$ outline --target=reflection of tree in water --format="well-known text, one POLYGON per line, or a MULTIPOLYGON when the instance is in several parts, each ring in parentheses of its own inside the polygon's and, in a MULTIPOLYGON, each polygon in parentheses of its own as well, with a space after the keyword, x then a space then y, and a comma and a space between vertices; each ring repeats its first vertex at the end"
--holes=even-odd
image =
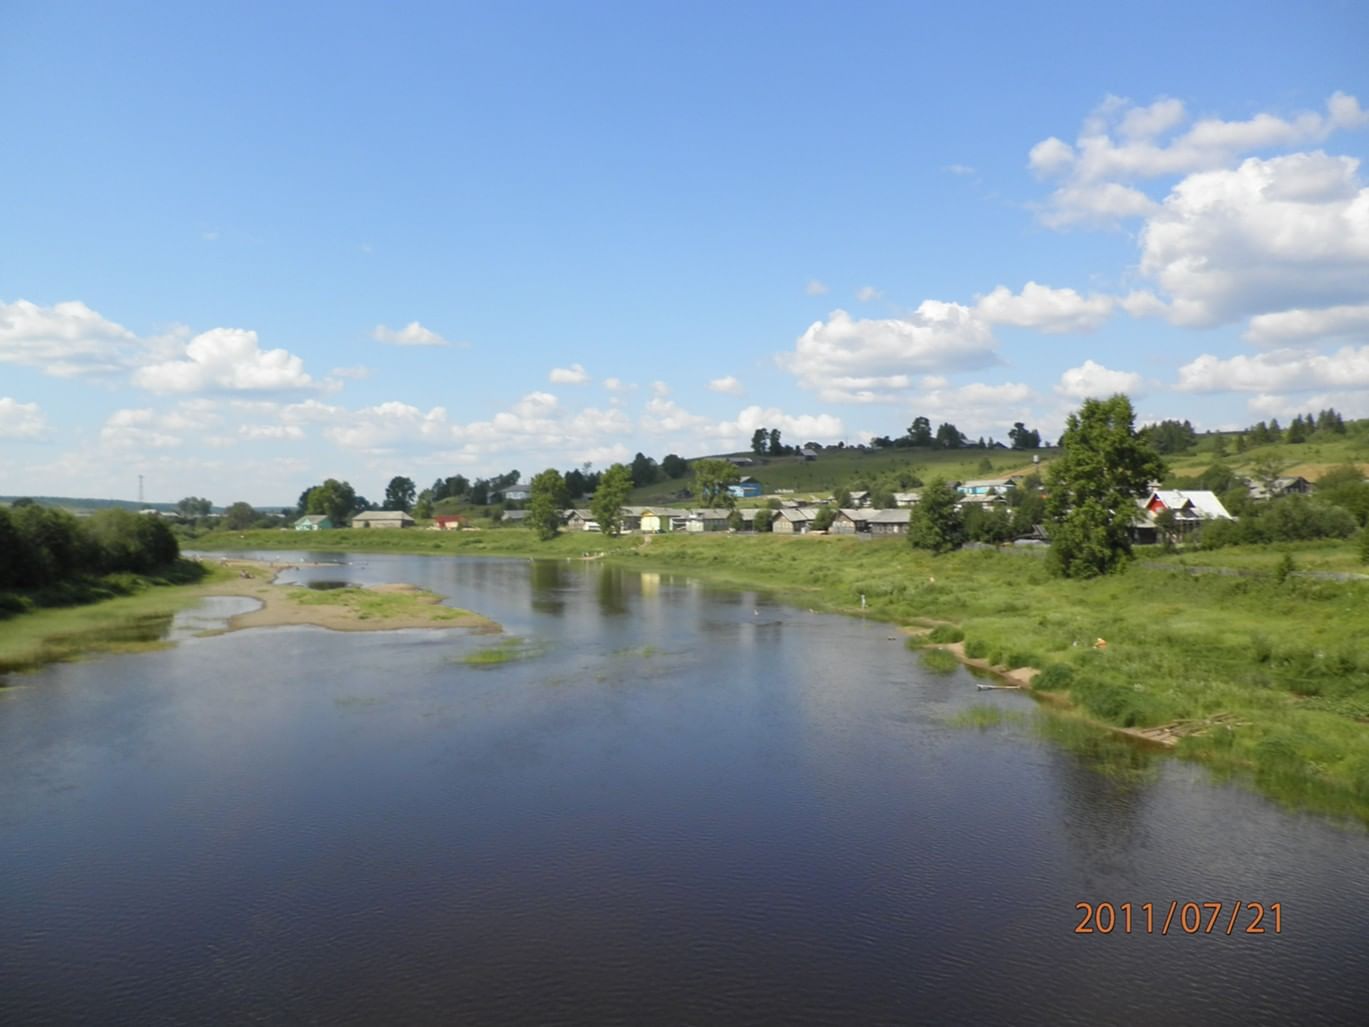
POLYGON ((565 603, 563 598, 565 583, 565 572, 561 562, 552 560, 534 560, 531 564, 529 580, 531 605, 534 610, 545 613, 559 614, 564 611, 565 603))
POLYGON ((1039 734, 1054 745, 1048 765, 1053 775, 1059 778, 1066 833, 1091 865, 1131 864, 1138 846, 1143 844, 1145 809, 1158 775, 1157 754, 1136 743, 1072 719, 1047 713, 1037 719, 1039 734))
POLYGON ((601 611, 606 614, 617 615, 626 614, 628 610, 623 571, 617 568, 601 567, 596 586, 597 596, 601 611))

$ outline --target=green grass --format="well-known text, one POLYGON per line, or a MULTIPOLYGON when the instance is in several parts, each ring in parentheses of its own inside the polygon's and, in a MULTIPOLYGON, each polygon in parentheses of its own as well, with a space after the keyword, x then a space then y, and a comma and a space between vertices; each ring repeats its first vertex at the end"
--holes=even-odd
POLYGON ((507 637, 493 644, 470 652, 461 657, 461 662, 470 667, 485 669, 501 666, 513 662, 534 658, 543 654, 545 650, 543 646, 530 640, 516 637, 507 637))
POLYGON ((397 592, 380 592, 370 589, 354 587, 321 590, 302 588, 291 589, 286 593, 289 599, 301 605, 312 606, 339 606, 349 610, 362 620, 373 619, 398 618, 419 614, 430 620, 449 620, 469 616, 469 611, 434 604, 435 594, 420 590, 397 592))
POLYGON ((69 584, 62 589, 20 597, 24 611, 0 620, 0 675, 30 670, 48 663, 69 660, 91 653, 137 651, 162 647, 162 639, 175 612, 197 601, 204 592, 200 588, 180 587, 214 580, 221 572, 189 561, 182 561, 159 575, 121 575, 69 584))

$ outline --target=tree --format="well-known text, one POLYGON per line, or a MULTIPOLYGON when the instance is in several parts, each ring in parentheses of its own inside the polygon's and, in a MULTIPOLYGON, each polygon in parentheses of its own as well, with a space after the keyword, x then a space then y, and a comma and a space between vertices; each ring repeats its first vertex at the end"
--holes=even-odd
POLYGON ((654 459, 646 456, 639 451, 634 458, 631 465, 631 478, 634 486, 642 486, 651 484, 659 479, 659 468, 654 459))
POLYGON ((1307 441, 1308 430, 1301 415, 1299 415, 1294 418, 1289 427, 1286 434, 1286 441, 1291 444, 1301 444, 1307 441))
POLYGON ((779 428, 769 430, 769 454, 773 456, 776 455, 782 455, 786 452, 781 440, 781 432, 779 428))
POLYGON ((242 501, 234 502, 227 510, 224 519, 224 525, 229 530, 244 530, 251 527, 258 518, 257 511, 249 504, 242 501))
POLYGON ((727 487, 740 481, 740 474, 736 467, 727 460, 717 459, 696 460, 692 465, 696 484, 704 507, 733 506, 733 498, 727 487))
POLYGON ((661 463, 661 468, 670 479, 678 479, 686 473, 689 467, 688 462, 676 454, 672 453, 664 457, 661 463))
POLYGON ((1023 422, 1015 422, 1013 427, 1008 434, 1012 444, 1012 448, 1016 450, 1030 450, 1040 448, 1041 442, 1039 431, 1027 429, 1023 422))
POLYGON ((411 511, 415 498, 416 489, 415 484, 409 477, 395 476, 388 484, 385 491, 384 507, 388 510, 399 510, 407 513, 411 511))
POLYGON ((728 513, 727 522, 729 530, 735 532, 742 530, 745 522, 740 511, 734 508, 728 513))
POLYGON ((937 444, 943 448, 962 448, 966 443, 966 438, 954 425, 948 422, 944 422, 939 427, 935 436, 937 444))
POLYGON ((837 509, 828 505, 827 507, 822 507, 814 517, 811 526, 811 530, 815 531, 826 532, 834 521, 837 513, 837 509))
POLYGON ((604 533, 616 535, 620 532, 622 509, 633 486, 633 477, 629 468, 621 463, 611 466, 602 476, 591 502, 591 509, 593 517, 604 533))
POLYGON ((1137 510, 1135 500, 1148 494, 1150 483, 1164 478, 1164 465, 1150 444, 1134 428, 1135 414, 1129 398, 1119 393, 1107 400, 1087 399, 1078 412, 1070 414, 1060 443, 1063 453, 1051 464, 1047 508, 1052 523, 1050 561, 1055 572, 1067 577, 1087 577, 1107 573, 1117 568, 1131 553, 1130 529, 1137 510))
POLYGON ((427 520, 433 518, 433 498, 431 490, 426 489, 419 493, 414 505, 413 512, 415 518, 421 520, 427 520))
POLYGON ((963 520, 957 505, 959 497, 955 489, 942 478, 935 478, 924 486, 918 503, 910 512, 908 535, 910 544, 915 548, 930 550, 934 553, 942 553, 958 547, 964 540, 963 520))
POLYGON ((306 513, 327 515, 337 527, 346 523, 357 506, 357 497, 354 488, 347 482, 329 478, 321 485, 315 487, 308 492, 306 513))
POLYGON ((774 511, 767 507, 757 510, 753 522, 753 528, 757 533, 771 532, 773 525, 774 511))
POLYGON ((933 439, 929 418, 919 416, 914 419, 905 436, 910 446, 930 446, 933 439))
POLYGON ((190 518, 207 517, 212 511, 212 503, 206 498, 190 496, 182 499, 177 503, 177 510, 183 517, 190 518))
POLYGON ((751 449, 754 455, 759 457, 765 454, 768 442, 768 430, 762 427, 758 427, 753 433, 751 441, 751 449))
POLYGON ((566 505, 565 483, 560 472, 550 468, 533 477, 531 484, 527 519, 540 540, 548 540, 556 536, 561 526, 560 510, 566 505))

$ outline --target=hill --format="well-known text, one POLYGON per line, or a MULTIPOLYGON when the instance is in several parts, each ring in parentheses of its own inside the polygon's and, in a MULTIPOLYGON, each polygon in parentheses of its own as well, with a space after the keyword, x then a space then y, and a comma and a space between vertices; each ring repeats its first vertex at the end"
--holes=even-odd
MULTIPOLYGON (((1059 450, 1043 449, 1032 451, 975 448, 951 450, 911 448, 862 449, 851 447, 842 449, 828 448, 811 462, 797 456, 755 458, 748 452, 721 454, 711 458, 749 457, 756 460, 755 466, 739 468, 742 475, 750 475, 762 483, 766 497, 788 489, 800 495, 809 493, 828 494, 841 487, 852 487, 862 480, 905 471, 925 481, 938 476, 954 480, 1029 474, 1042 468, 1059 450), (1033 455, 1040 457, 1040 466, 1033 463, 1033 455)), ((681 501, 673 498, 682 489, 692 489, 693 475, 689 472, 679 479, 666 479, 633 490, 629 502, 634 505, 681 501)))

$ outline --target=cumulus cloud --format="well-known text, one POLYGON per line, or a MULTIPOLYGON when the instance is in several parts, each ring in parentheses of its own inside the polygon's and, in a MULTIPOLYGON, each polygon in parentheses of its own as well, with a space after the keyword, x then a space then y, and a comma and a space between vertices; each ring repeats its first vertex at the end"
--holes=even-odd
POLYGON ((1321 354, 1302 349, 1286 349, 1251 355, 1240 355, 1225 359, 1206 353, 1180 368, 1177 388, 1181 391, 1205 393, 1231 390, 1273 393, 1320 389, 1369 389, 1369 346, 1355 347, 1347 346, 1332 354, 1321 354))
POLYGON ((1029 280, 1019 294, 1013 294, 1007 287, 1000 285, 976 303, 976 313, 986 321, 1035 329, 1050 334, 1094 331, 1109 317, 1116 303, 1112 297, 1100 295, 1082 296, 1071 288, 1054 289, 1029 280))
POLYGON ((1236 169, 1197 173, 1180 182, 1141 234, 1141 272, 1156 281, 1171 297, 1171 320, 1185 326, 1208 326, 1255 314, 1362 303, 1369 300, 1369 189, 1360 184, 1357 160, 1312 152, 1268 159, 1248 158, 1236 169))
POLYGON ((48 435, 49 427, 37 403, 22 403, 10 397, 0 397, 0 439, 17 440, 38 440, 48 435))
POLYGON ((734 376, 728 375, 710 380, 707 387, 710 391, 727 395, 741 395, 745 392, 742 383, 734 376))
POLYGON ((239 425, 238 435, 244 439, 251 441, 293 441, 305 438, 303 429, 299 425, 293 424, 258 424, 248 425, 239 425))
POLYGON ((1369 303, 1314 309, 1301 308, 1254 316, 1249 324, 1244 338, 1258 345, 1275 347, 1321 339, 1354 336, 1369 336, 1369 303))
POLYGON ((636 386, 624 382, 620 379, 616 377, 607 377, 602 382, 603 387, 608 391, 613 393, 617 393, 633 390, 636 386))
POLYGON ((140 345, 134 333, 102 316, 80 301, 60 302, 48 308, 23 300, 12 303, 0 302, 0 362, 32 367, 54 377, 71 377, 93 374, 106 374, 126 370, 137 358, 140 345))
POLYGON ((816 279, 810 279, 806 284, 804 288, 805 293, 811 297, 815 297, 823 295, 829 292, 829 287, 824 283, 816 279))
POLYGON ((1206 117, 1191 124, 1185 132, 1176 131, 1189 120, 1183 102, 1167 97, 1145 107, 1111 96, 1086 119, 1073 146, 1053 136, 1034 145, 1028 155, 1029 167, 1041 178, 1063 180, 1040 214, 1045 223, 1055 228, 1084 223, 1107 224, 1153 212, 1153 201, 1128 183, 1165 176, 1180 176, 1227 167, 1240 156, 1258 151, 1320 144, 1336 132, 1369 126, 1369 112, 1362 110, 1356 97, 1337 92, 1328 99, 1325 112, 1303 112, 1286 118, 1264 112, 1238 122, 1206 117))
POLYGON ((928 300, 902 319, 854 319, 842 309, 834 310, 825 321, 814 322, 796 342, 794 351, 780 356, 780 363, 795 375, 803 387, 817 390, 821 398, 830 402, 875 402, 891 400, 893 393, 911 387, 910 373, 933 373, 984 367, 997 362, 990 324, 971 309, 959 304, 928 300))
POLYGON ((198 335, 185 346, 184 359, 171 360, 140 367, 133 375, 134 384, 149 391, 159 393, 183 393, 205 391, 268 391, 310 388, 313 379, 304 371, 302 359, 283 349, 260 350, 256 332, 242 329, 217 328, 198 335))
POLYGON ((453 344, 437 333, 427 328, 416 320, 399 329, 392 329, 383 324, 377 325, 371 334, 374 340, 388 345, 403 346, 448 346, 453 344))
POLYGON ((1105 398, 1116 393, 1126 393, 1134 396, 1143 388, 1144 380, 1141 374, 1108 369, 1092 360, 1086 360, 1082 365, 1064 371, 1055 389, 1057 393, 1070 399, 1080 401, 1090 398, 1105 398))
POLYGON ((555 384, 584 384, 590 380, 590 376, 580 363, 573 363, 567 368, 553 368, 549 374, 549 381, 555 384))

